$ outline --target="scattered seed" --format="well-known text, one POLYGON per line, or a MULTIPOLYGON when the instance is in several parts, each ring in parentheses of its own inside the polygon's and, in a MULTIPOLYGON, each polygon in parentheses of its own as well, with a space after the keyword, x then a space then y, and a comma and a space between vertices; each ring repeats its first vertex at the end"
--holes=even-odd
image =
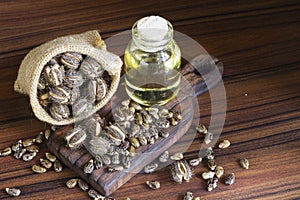
POLYGON ((96 200, 104 200, 105 198, 105 197, 99 194, 96 190, 92 189, 91 188, 88 192, 89 197, 90 197, 96 200))
POLYGON ((35 141, 36 143, 41 144, 43 142, 44 138, 44 133, 42 132, 38 132, 40 133, 36 136, 35 141))
POLYGON ((185 196, 184 196, 183 200, 193 200, 193 193, 191 192, 186 192, 185 196))
POLYGON ((135 120, 136 124, 141 125, 142 125, 143 121, 143 117, 142 117, 141 113, 135 113, 135 120))
POLYGON ((120 149, 124 150, 128 149, 128 148, 130 144, 130 142, 128 141, 122 141, 119 147, 120 147, 120 149))
POLYGON ((52 130, 49 129, 45 130, 44 135, 46 140, 48 140, 51 135, 51 131, 52 130))
POLYGON ((183 155, 180 151, 179 153, 176 153, 171 156, 170 157, 171 160, 173 160, 177 161, 183 159, 183 155))
POLYGON ((140 147, 140 143, 138 139, 135 137, 130 137, 129 140, 132 146, 136 148, 139 148, 140 147))
POLYGON ((218 147, 221 149, 222 149, 226 148, 230 146, 230 141, 228 140, 223 140, 223 141, 219 143, 218 147))
POLYGON ((137 103, 133 101, 130 101, 130 107, 136 108, 134 109, 137 110, 142 110, 143 109, 140 104, 137 103))
POLYGON ((204 143, 207 144, 211 143, 213 139, 213 134, 211 132, 207 132, 205 138, 204 139, 204 143))
POLYGON ((209 159, 208 162, 208 166, 211 170, 215 170, 216 166, 216 163, 214 159, 209 159))
POLYGON ((11 196, 15 196, 15 197, 20 195, 21 194, 21 190, 17 188, 5 188, 6 193, 10 195, 11 196))
POLYGON ((172 119, 171 117, 171 125, 174 126, 178 125, 178 123, 179 123, 177 119, 173 117, 172 119))
POLYGON ((141 113, 143 118, 143 122, 147 124, 148 124, 152 123, 153 119, 152 119, 151 115, 147 114, 149 113, 144 110, 142 110, 141 113))
MULTIPOLYGON (((174 113, 170 111, 169 112, 169 113, 167 117, 169 119, 170 119, 174 118, 174 113)), ((176 120, 177 119, 175 119, 175 120, 176 120)))
POLYGON ((205 180, 213 178, 215 174, 215 172, 209 171, 207 172, 203 172, 202 174, 202 178, 205 180))
POLYGON ((93 159, 90 159, 84 166, 83 170, 85 174, 91 174, 93 172, 94 168, 94 164, 93 159))
POLYGON ((214 159, 214 153, 212 147, 208 147, 210 148, 207 148, 205 155, 205 157, 209 160, 214 159))
POLYGON ((169 159, 169 153, 170 152, 166 151, 160 155, 159 160, 161 163, 164 163, 168 161, 169 159))
POLYGON ((72 149, 76 149, 80 148, 83 144, 83 142, 85 139, 87 135, 85 130, 84 130, 78 126, 73 129, 66 134, 65 139, 67 143, 67 146, 71 148, 72 149))
POLYGON ((16 144, 12 145, 11 149, 15 152, 20 150, 22 147, 22 140, 18 140, 18 142, 16 144))
POLYGON ((155 107, 149 107, 145 108, 154 119, 159 120, 159 117, 158 113, 159 109, 155 107))
POLYGON ((214 189, 212 185, 208 185, 210 186, 207 186, 207 189, 209 192, 213 190, 214 189))
POLYGON ((154 144, 155 142, 155 138, 153 137, 152 136, 149 140, 149 144, 154 144))
POLYGON ((102 160, 100 156, 97 156, 97 159, 95 156, 94 165, 95 169, 100 169, 103 165, 103 164, 102 160))
POLYGON ((1 149, 0 156, 7 156, 11 154, 12 152, 12 151, 11 147, 8 147, 4 148, 2 151, 1 149))
POLYGON ((46 152, 45 155, 48 160, 52 162, 55 162, 56 158, 57 160, 56 156, 48 152, 46 152))
POLYGON ((215 173, 218 178, 220 178, 224 173, 224 168, 221 166, 217 166, 215 170, 215 173))
POLYGON ((125 168, 121 165, 110 165, 107 169, 109 172, 121 171, 125 168))
POLYGON ((15 151, 14 156, 16 159, 21 159, 24 154, 25 154, 26 150, 27 149, 20 149, 17 151, 15 151))
POLYGON ((214 178, 209 179, 207 183, 207 189, 208 191, 212 191, 213 189, 217 187, 218 179, 216 177, 212 177, 214 178))
POLYGON ((197 158, 189 160, 190 167, 191 166, 198 166, 202 160, 202 158, 197 158))
POLYGON ((157 122, 155 123, 158 128, 162 128, 165 129, 169 128, 170 124, 169 120, 165 119, 160 119, 159 121, 155 121, 157 122))
POLYGON ((69 179, 66 183, 67 188, 71 189, 76 187, 76 186, 78 182, 78 178, 71 178, 73 179, 69 179))
POLYGON ((37 154, 36 152, 32 152, 28 153, 25 153, 22 157, 23 161, 29 161, 33 159, 37 154))
POLYGON ((151 163, 153 164, 146 165, 144 168, 144 172, 147 173, 152 173, 157 169, 158 165, 157 163, 151 163))
POLYGON ((159 117, 164 118, 169 118, 173 116, 170 116, 170 113, 168 109, 164 108, 160 110, 159 111, 158 113, 159 117))
POLYGON ((168 136, 170 135, 169 132, 162 130, 160 130, 159 133, 160 136, 164 138, 170 137, 168 136))
POLYGON ((156 181, 146 181, 146 185, 150 188, 155 190, 160 188, 160 182, 156 181))
POLYGON ((181 184, 183 179, 183 175, 181 174, 177 174, 173 168, 171 168, 171 174, 174 181, 180 184, 181 184))
POLYGON ((22 140, 24 141, 22 143, 23 147, 27 147, 34 144, 35 143, 35 139, 33 139, 29 138, 29 139, 22 140))
POLYGON ((63 168, 62 169, 62 165, 60 161, 56 159, 53 166, 55 172, 61 172, 63 168))
POLYGON ((228 185, 232 185, 235 181, 235 175, 236 174, 232 173, 230 174, 226 176, 225 175, 224 182, 227 186, 228 185))
POLYGON ((205 125, 201 124, 199 124, 196 128, 197 132, 200 133, 207 134, 207 129, 205 125))
POLYGON ((249 169, 249 163, 248 159, 244 158, 241 158, 240 160, 240 164, 242 168, 247 169, 249 169))
POLYGON ((47 171, 46 168, 43 167, 39 165, 33 165, 32 167, 32 171, 36 173, 40 173, 38 174, 45 173, 47 171))
POLYGON ((181 174, 176 173, 176 171, 174 165, 172 165, 171 170, 172 177, 174 181, 180 184, 181 184, 183 179, 183 175, 181 174))
POLYGON ((51 162, 47 159, 40 158, 40 161, 41 165, 47 169, 50 169, 52 166, 52 162, 51 162))
POLYGON ((176 161, 172 164, 171 169, 172 176, 173 180, 179 183, 180 183, 184 180, 188 182, 189 182, 192 177, 192 171, 186 160, 179 160, 181 161, 176 161))
POLYGON ((194 200, 200 200, 200 197, 195 197, 194 200))
POLYGON ((170 111, 173 113, 173 117, 177 119, 178 120, 182 120, 183 117, 179 111, 170 111))
POLYGON ((27 147, 26 146, 26 150, 29 152, 34 152, 38 153, 39 151, 39 147, 36 145, 31 145, 27 147))
POLYGON ((128 150, 129 152, 129 156, 131 156, 131 157, 135 156, 136 152, 136 150, 134 146, 129 146, 128 150))
POLYGON ((148 142, 146 137, 142 135, 138 137, 140 144, 143 146, 147 145, 148 142))
POLYGON ((83 191, 87 191, 89 188, 88 184, 84 181, 82 179, 78 179, 78 185, 83 191))

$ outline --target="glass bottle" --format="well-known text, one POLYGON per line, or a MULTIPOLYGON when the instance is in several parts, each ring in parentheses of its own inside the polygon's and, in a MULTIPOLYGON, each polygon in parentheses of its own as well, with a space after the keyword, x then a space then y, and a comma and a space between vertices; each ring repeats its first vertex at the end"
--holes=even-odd
POLYGON ((170 22, 159 16, 149 16, 136 21, 132 28, 132 39, 126 48, 124 57, 126 74, 125 79, 126 86, 126 91, 130 98, 139 103, 146 106, 159 105, 163 105, 174 99, 179 92, 181 55, 180 49, 173 38, 173 28, 170 22))

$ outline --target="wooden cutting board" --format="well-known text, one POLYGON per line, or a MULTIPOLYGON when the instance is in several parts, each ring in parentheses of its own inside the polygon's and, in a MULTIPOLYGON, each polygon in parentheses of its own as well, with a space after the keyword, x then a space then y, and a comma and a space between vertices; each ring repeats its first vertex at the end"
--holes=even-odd
MULTIPOLYGON (((101 193, 107 196, 111 194, 129 180, 137 173, 141 171, 148 164, 152 162, 163 152, 168 149, 186 133, 192 124, 193 118, 198 116, 199 113, 195 104, 195 97, 212 88, 221 80, 221 76, 223 72, 223 65, 218 59, 214 58, 212 61, 208 55, 201 55, 192 60, 189 64, 185 65, 181 71, 182 75, 183 75, 178 96, 182 98, 177 98, 163 107, 170 108, 180 109, 183 118, 179 125, 171 127, 168 129, 170 136, 166 138, 160 138, 152 145, 143 146, 137 149, 137 155, 132 158, 130 168, 122 171, 108 172, 107 171, 105 166, 93 171, 92 174, 83 174, 83 165, 88 162, 92 157, 92 156, 84 147, 73 151, 65 146, 65 142, 63 138, 65 133, 72 129, 72 125, 63 127, 58 130, 50 137, 47 145, 52 153, 56 155, 64 164, 73 170, 82 178, 101 193), (209 63, 213 61, 216 65, 209 63), (202 76, 197 72, 200 71, 202 76), (199 70, 196 68, 202 68, 199 70)), ((111 115, 111 101, 97 113, 100 115, 106 117, 111 115)), ((114 106, 116 101, 118 92, 124 92, 124 84, 122 80, 118 89, 123 91, 117 91, 115 96, 112 99, 114 106)))

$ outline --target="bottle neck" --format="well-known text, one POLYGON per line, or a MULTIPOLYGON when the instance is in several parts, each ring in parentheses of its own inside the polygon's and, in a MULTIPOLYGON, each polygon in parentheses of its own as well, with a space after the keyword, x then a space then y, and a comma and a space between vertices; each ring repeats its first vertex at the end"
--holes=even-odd
POLYGON ((168 24, 167 29, 153 28, 148 28, 138 29, 137 27, 137 23, 134 24, 132 28, 132 40, 135 46, 143 51, 148 52, 156 52, 164 49, 173 39, 173 29, 172 25, 168 22, 168 24))

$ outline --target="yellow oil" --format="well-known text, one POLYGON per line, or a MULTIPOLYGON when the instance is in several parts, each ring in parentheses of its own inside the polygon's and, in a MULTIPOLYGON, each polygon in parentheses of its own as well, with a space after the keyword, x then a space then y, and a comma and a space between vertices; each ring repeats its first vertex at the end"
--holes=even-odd
POLYGON ((171 41, 165 49, 155 52, 147 52, 137 49, 129 52, 129 48, 126 49, 124 57, 126 74, 125 80, 126 84, 126 90, 131 99, 141 104, 146 106, 159 105, 163 105, 167 103, 173 99, 178 94, 180 81, 180 73, 181 55, 180 50, 175 41, 171 41))

